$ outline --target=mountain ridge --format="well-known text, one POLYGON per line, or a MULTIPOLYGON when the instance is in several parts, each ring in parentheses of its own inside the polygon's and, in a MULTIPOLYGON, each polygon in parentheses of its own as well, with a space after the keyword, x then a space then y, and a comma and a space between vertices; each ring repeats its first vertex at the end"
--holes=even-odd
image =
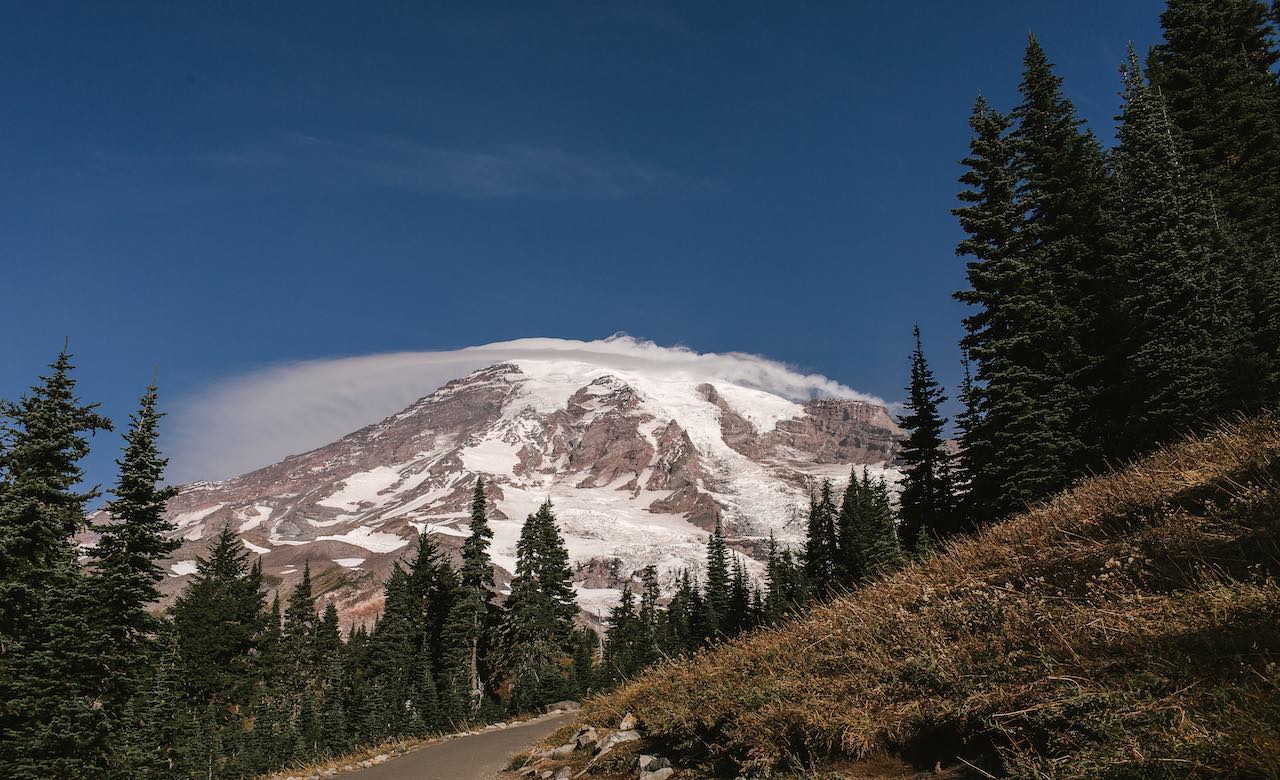
POLYGON ((170 563, 162 589, 169 595, 183 587, 206 540, 229 522, 248 551, 262 558, 264 578, 274 588, 289 587, 308 561, 325 599, 334 598, 346 623, 365 621, 380 610, 381 582, 420 530, 436 534, 446 549, 454 551, 467 532, 465 521, 475 477, 485 477, 495 535, 492 550, 500 588, 510 574, 520 521, 547 497, 554 502, 572 559, 579 566, 578 591, 583 610, 599 617, 617 595, 617 586, 644 565, 656 565, 665 576, 699 565, 705 533, 719 514, 753 572, 762 569, 750 554, 771 532, 784 542, 798 542, 803 528, 796 518, 810 491, 824 479, 843 480, 853 467, 865 466, 890 477, 901 431, 885 407, 856 400, 816 399, 801 403, 731 381, 689 376, 677 371, 622 370, 575 360, 520 359, 496 363, 449 382, 400 411, 328 444, 230 479, 189 483, 169 504, 168 514, 183 544, 170 563))

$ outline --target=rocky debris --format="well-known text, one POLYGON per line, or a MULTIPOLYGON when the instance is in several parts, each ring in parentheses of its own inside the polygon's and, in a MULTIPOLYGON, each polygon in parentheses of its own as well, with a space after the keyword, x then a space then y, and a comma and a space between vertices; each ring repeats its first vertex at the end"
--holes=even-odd
POLYGON ((546 705, 542 708, 545 713, 558 712, 568 712, 580 710, 580 704, 576 701, 568 700, 561 701, 546 705))
POLYGON ((600 737, 595 728, 585 727, 578 732, 573 741, 579 750, 584 748, 589 744, 596 742, 600 737))
POLYGON ((677 770, 669 759, 652 753, 641 753, 632 758, 625 752, 615 750, 620 746, 628 744, 633 751, 643 744, 639 729, 641 724, 633 714, 628 713, 619 721, 617 730, 585 725, 581 726, 567 743, 535 752, 530 763, 519 770, 519 776, 544 780, 560 780, 583 777, 589 773, 604 773, 612 776, 628 767, 639 780, 667 780, 675 775, 677 770))

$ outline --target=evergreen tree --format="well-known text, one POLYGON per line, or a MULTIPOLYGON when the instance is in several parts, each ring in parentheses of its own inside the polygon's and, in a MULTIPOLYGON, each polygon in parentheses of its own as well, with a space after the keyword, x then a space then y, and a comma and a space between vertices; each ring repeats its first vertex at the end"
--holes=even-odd
POLYGON ((415 670, 419 656, 417 620, 419 606, 412 592, 408 575, 397 562, 393 567, 384 589, 384 609, 371 635, 366 663, 366 680, 380 692, 382 711, 373 715, 378 729, 370 735, 377 740, 404 736, 409 733, 413 712, 410 706, 418 679, 415 670))
POLYGON ((712 639, 728 629, 730 590, 728 555, 720 517, 717 515, 712 533, 708 537, 706 557, 707 580, 705 590, 705 619, 707 636, 712 639))
POLYGON ((644 641, 644 632, 637 615, 635 598, 630 583, 624 583, 619 602, 611 610, 606 622, 607 630, 604 654, 604 681, 606 685, 613 685, 628 679, 643 667, 642 648, 644 641))
POLYGON ((478 713, 485 696, 484 659, 490 627, 493 578, 492 565, 487 551, 492 532, 488 525, 483 481, 478 477, 474 491, 469 536, 463 545, 459 592, 450 610, 443 633, 444 656, 442 660, 442 677, 441 694, 446 712, 455 720, 468 720, 478 713))
POLYGON ((1126 448, 1116 454, 1131 455, 1199 427, 1230 411, 1237 368, 1247 347, 1240 334, 1247 329, 1247 311, 1239 273, 1239 248, 1216 217, 1199 175, 1185 164, 1185 147, 1159 96, 1146 85, 1135 54, 1130 50, 1116 160, 1116 200, 1122 223, 1123 265, 1133 282, 1125 301, 1130 326, 1127 340, 1129 375, 1114 389, 1126 409, 1124 431, 1126 448))
POLYGON ((1165 41, 1150 52, 1150 73, 1153 86, 1167 108, 1168 117, 1183 140, 1183 169, 1194 173, 1197 181, 1211 193, 1213 208, 1238 231, 1243 290, 1248 308, 1246 328, 1252 335, 1250 352, 1240 356, 1231 370, 1238 378, 1231 404, 1247 414, 1266 407, 1275 408, 1280 392, 1280 222, 1275 215, 1280 212, 1280 80, 1274 67, 1280 59, 1275 28, 1260 0, 1170 0, 1161 18, 1165 41))
POLYGON ((83 475, 78 463, 90 450, 85 436, 110 428, 110 422, 95 411, 96 405, 79 402, 69 354, 64 349, 41 382, 16 404, 5 404, 3 438, 9 441, 4 457, 3 500, 0 504, 0 702, 0 763, 12 779, 98 775, 106 764, 108 718, 97 704, 98 686, 105 672, 90 622, 94 604, 78 565, 74 536, 85 527, 85 506, 98 492, 75 490, 83 475))
POLYGON ((814 595, 823 598, 828 597, 839 580, 839 537, 836 514, 832 496, 832 487, 829 480, 824 480, 818 497, 811 500, 806 531, 804 555, 804 567, 807 580, 814 595))
POLYGON ((766 565, 767 595, 764 606, 764 622, 776 622, 795 613, 805 602, 803 575, 795 561, 791 550, 781 550, 771 532, 766 565))
POLYGON ((567 552, 557 527, 551 504, 547 501, 525 521, 516 548, 516 569, 505 605, 498 636, 499 665, 512 685, 513 705, 518 709, 531 709, 567 695, 568 681, 560 670, 568 668, 574 616, 577 610, 567 552))
POLYGON ((319 617, 314 607, 309 561, 305 561, 301 579, 291 593, 285 610, 282 634, 283 649, 291 667, 292 678, 295 684, 304 681, 314 681, 317 677, 319 669, 316 661, 315 652, 319 626, 319 617))
POLYGON ((165 503, 177 493, 176 488, 160 486, 166 462, 155 448, 161 414, 156 408, 157 389, 153 383, 147 390, 125 436, 126 448, 119 464, 119 477, 113 492, 116 499, 109 504, 109 522, 101 527, 99 543, 88 552, 95 565, 90 584, 95 606, 95 630, 100 634, 103 671, 101 694, 110 711, 117 717, 131 695, 150 653, 151 643, 161 624, 149 609, 160 597, 155 585, 165 576, 158 562, 178 547, 180 543, 164 536, 170 526, 164 517, 165 503))
POLYGON ((642 589, 637 617, 642 631, 641 645, 638 651, 639 663, 644 667, 656 662, 660 658, 664 623, 658 602, 660 595, 657 569, 652 564, 643 568, 641 572, 642 589))
POLYGON ((1005 345, 1020 370, 1029 374, 1040 391, 1018 401, 1041 420, 1020 419, 1022 440, 1014 446, 1027 446, 1027 455, 1043 459, 1042 468, 1019 473, 1013 482, 1035 500, 1057 490, 1084 468, 1097 465, 1110 420, 1104 419, 1096 394, 1112 382, 1120 365, 1114 347, 1119 284, 1108 239, 1106 162, 1101 147, 1091 132, 1081 130, 1082 124, 1038 41, 1030 35, 1025 55, 1020 104, 1012 112, 1017 123, 1012 135, 1020 180, 1019 203, 1025 215, 1021 237, 1030 272, 1029 309, 1015 340, 1005 345))
POLYGON ((733 636, 739 634, 753 627, 750 601, 751 595, 750 585, 745 567, 740 557, 735 554, 731 568, 728 603, 725 631, 726 635, 733 636))
POLYGON ((966 263, 967 289, 955 293, 956 299, 975 308, 963 321, 966 333, 960 346, 976 368, 966 405, 967 414, 962 434, 959 470, 968 482, 966 498, 967 520, 971 526, 998 505, 1004 474, 996 470, 1001 433, 994 422, 987 422, 987 409, 992 406, 992 394, 998 400, 996 421, 1005 419, 1010 393, 1005 389, 1012 378, 1012 367, 1003 346, 1013 339, 1026 306, 1021 303, 1029 286, 1027 268, 1022 250, 1022 211, 1017 199, 1016 149, 1008 134, 1012 121, 1006 116, 992 109, 982 96, 977 97, 969 122, 973 132, 969 155, 961 162, 966 168, 959 181, 965 186, 957 198, 966 205, 953 210, 967 237, 958 245, 956 254, 973 258, 966 263))
POLYGON ((907 435, 899 456, 903 471, 899 511, 904 537, 912 544, 923 528, 940 539, 957 531, 954 488, 951 482, 950 463, 953 456, 945 449, 943 436, 946 420, 939 412, 939 406, 947 399, 925 360, 918 324, 913 331, 915 346, 911 356, 910 379, 905 415, 899 420, 907 435))
POLYGON ((208 713, 214 719, 212 724, 221 727, 226 719, 214 712, 226 713, 235 708, 245 708, 253 699, 255 662, 266 629, 264 603, 259 565, 249 566, 246 553, 233 530, 227 524, 212 541, 207 557, 197 557, 195 576, 170 609, 176 638, 180 676, 190 700, 198 706, 217 702, 218 707, 208 713))

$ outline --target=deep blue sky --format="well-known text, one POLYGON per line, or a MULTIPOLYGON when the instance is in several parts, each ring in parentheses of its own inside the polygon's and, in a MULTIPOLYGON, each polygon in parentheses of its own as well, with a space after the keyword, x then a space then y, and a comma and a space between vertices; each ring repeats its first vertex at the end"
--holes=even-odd
MULTIPOLYGON (((284 360, 408 349, 450 348, 526 336, 600 338, 617 331, 700 350, 762 353, 885 397, 901 398, 912 322, 919 320, 935 370, 949 387, 957 377, 960 308, 949 296, 963 281, 952 208, 969 109, 979 89, 1001 108, 1013 105, 1027 31, 1041 38, 1081 112, 1108 143, 1117 106, 1117 68, 1129 39, 1143 50, 1157 40, 1160 2, 674 3, 178 3, 0 2, 0 276, 3 292, 0 397, 16 398, 70 336, 84 394, 122 422, 154 369, 169 400, 224 377, 284 360)), ((112 452, 100 446, 90 476, 109 482, 112 452)))

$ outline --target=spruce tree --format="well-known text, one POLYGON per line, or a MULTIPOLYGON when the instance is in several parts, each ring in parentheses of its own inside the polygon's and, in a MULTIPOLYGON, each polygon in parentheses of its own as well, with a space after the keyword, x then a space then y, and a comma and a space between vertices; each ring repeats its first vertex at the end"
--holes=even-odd
POLYGON ((526 519, 516 546, 516 568, 498 632, 497 650, 498 664, 512 686, 514 705, 519 709, 531 709, 567 695, 568 682, 561 673, 561 660, 568 666, 576 604, 567 552, 557 527, 551 505, 548 501, 526 519))
POLYGON ((283 649, 292 669, 292 679, 296 682, 317 680, 318 668, 315 650, 320 620, 314 605, 309 561, 305 561, 301 579, 291 592, 284 614, 282 634, 283 649))
POLYGON ((83 476, 79 462, 89 451, 87 436, 110 427, 110 422, 96 412, 96 405, 82 403, 77 397, 70 356, 64 349, 38 384, 18 402, 3 405, 3 438, 9 442, 4 459, 3 500, 0 504, 0 702, 0 763, 12 778, 88 776, 100 773, 107 761, 108 718, 97 704, 98 686, 105 673, 93 624, 94 602, 79 567, 75 535, 85 527, 85 506, 98 492, 76 490, 83 476))
POLYGON ((1266 5, 1258 0, 1170 0, 1161 18, 1165 41, 1150 52, 1150 74, 1153 87, 1166 106, 1169 118, 1184 141, 1185 166, 1211 194, 1213 208, 1238 231, 1243 290, 1248 307, 1246 328, 1251 334, 1251 353, 1241 356, 1231 370, 1239 378, 1231 404, 1245 413, 1276 407, 1280 392, 1280 220, 1275 219, 1280 210, 1280 79, 1274 67, 1280 59, 1274 17, 1268 21, 1266 5))
POLYGON ((917 536, 924 530, 939 539, 957 532, 954 488, 951 479, 950 463, 953 456, 945 449, 943 435, 947 420, 939 413, 939 407, 947 398, 934 378, 923 352, 918 324, 912 331, 915 343, 910 362, 910 377, 905 415, 899 420, 907 435, 899 455, 903 471, 899 511, 904 539, 908 540, 908 549, 912 547, 917 536))
POLYGON ((706 564, 707 578, 705 589, 705 627, 708 638, 714 638, 728 629, 730 598, 730 587, 728 555, 722 525, 721 518, 717 515, 712 533, 708 536, 706 555, 706 564))
POLYGON ((1115 454, 1129 456, 1206 425, 1233 410, 1234 387, 1240 376, 1235 371, 1249 347, 1241 335, 1247 328, 1247 305, 1242 287, 1239 245, 1216 217, 1200 175, 1186 164, 1186 148, 1161 99, 1146 84, 1132 48, 1124 73, 1125 89, 1116 159, 1116 203, 1122 225, 1123 265, 1132 283, 1125 301, 1129 324, 1127 342, 1129 374, 1115 389, 1127 411, 1123 428, 1126 447, 1115 454))
POLYGON ((175 488, 161 486, 166 461, 157 450, 158 423, 162 415, 156 408, 157 389, 153 382, 145 392, 125 438, 126 446, 122 459, 118 461, 119 475, 108 510, 110 520, 100 528, 99 543, 88 552, 94 564, 90 584, 95 604, 95 629, 102 635, 103 696, 108 707, 117 715, 132 694, 151 649, 151 643, 162 623, 149 611, 160 597, 155 585, 165 577, 159 562, 180 545, 164 534, 171 527, 164 517, 165 503, 177 493, 175 488))
MULTIPOLYGON (((264 596, 261 590, 261 574, 257 564, 249 566, 247 554, 233 530, 227 524, 210 543, 207 557, 197 557, 197 572, 170 609, 177 645, 180 674, 189 699, 199 705, 217 702, 216 713, 228 713, 232 707, 245 707, 252 701, 255 685, 254 670, 265 628, 264 596)), ((214 724, 223 725, 224 717, 214 717, 214 724)))
POLYGON ((824 480, 819 495, 811 500, 807 523, 804 553, 804 569, 809 586, 816 597, 827 598, 840 579, 839 562, 839 533, 830 480, 824 480))
POLYGON ((962 162, 966 169, 959 180, 965 187, 957 197, 965 206, 952 210, 967 236, 957 247, 957 254, 971 258, 966 264, 967 289, 956 292, 954 298, 974 308, 963 320, 966 333, 960 345, 975 367, 966 406, 968 424, 962 431, 959 471, 968 482, 966 498, 967 521, 972 526, 997 506, 1004 476, 996 457, 1001 431, 986 419, 993 392, 1000 402, 998 419, 1003 419, 1012 367, 1003 347, 1017 333, 1028 276, 1022 245, 1022 211, 1017 199, 1016 149, 1008 134, 1012 120, 991 108, 982 96, 977 97, 969 122, 972 132, 969 154, 962 162), (987 390, 994 378, 996 386, 987 390))
POLYGON ((485 491, 482 479, 477 478, 473 497, 469 536, 463 545, 459 592, 451 607, 443 632, 443 647, 441 696, 448 716, 458 721, 470 720, 478 713, 485 696, 484 655, 490 630, 493 578, 492 566, 487 550, 493 531, 488 527, 485 491))
POLYGON ((1020 182, 1019 204, 1026 216, 1020 231, 1032 282, 1021 332, 1007 345, 1018 368, 1033 377, 1037 392, 1017 401, 1039 416, 1040 422, 1024 417, 1019 421, 1028 455, 1042 459, 1042 468, 1018 474, 1015 484, 1038 499, 1058 489, 1087 466, 1097 466, 1110 423, 1096 395, 1113 381, 1121 363, 1115 352, 1118 284, 1106 207, 1108 185, 1104 152, 1092 133, 1085 130, 1039 42, 1030 35, 1025 55, 1020 104, 1012 112, 1017 124, 1012 133, 1020 182))

